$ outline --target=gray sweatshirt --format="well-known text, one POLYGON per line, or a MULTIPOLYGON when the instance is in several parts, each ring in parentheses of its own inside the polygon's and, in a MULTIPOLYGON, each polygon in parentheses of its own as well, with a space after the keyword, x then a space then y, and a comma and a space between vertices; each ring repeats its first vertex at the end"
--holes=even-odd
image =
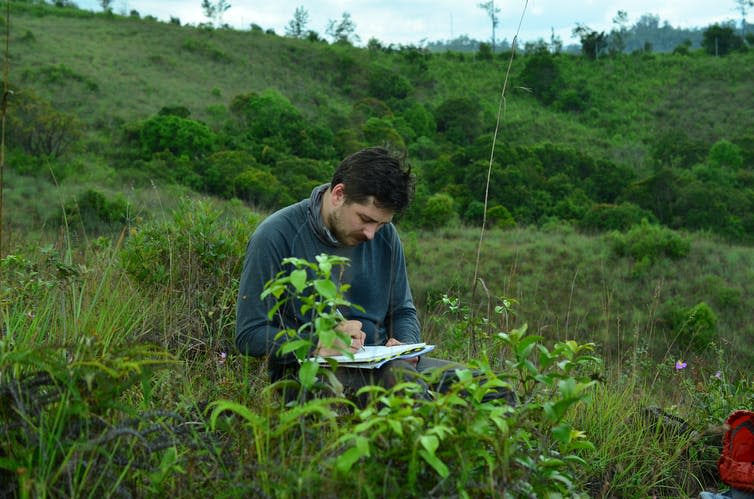
MULTIPOLYGON (((303 258, 314 263, 316 256, 322 253, 347 257, 350 261, 340 280, 351 285, 345 296, 347 300, 364 309, 341 310, 346 318, 361 321, 367 345, 383 345, 390 336, 405 343, 420 342, 420 327, 408 282, 403 251, 396 229, 392 224, 387 224, 378 231, 373 239, 352 247, 340 245, 332 236, 322 220, 320 210, 323 194, 329 185, 323 185, 314 189, 310 198, 275 212, 259 224, 249 241, 241 276, 236 315, 236 344, 241 353, 254 356, 271 355, 270 364, 288 364, 296 361, 292 355, 280 356, 275 353, 285 339, 274 340, 277 333, 284 328, 296 329, 311 318, 302 316, 296 302, 288 302, 272 320, 267 316, 274 303, 274 298, 259 299, 265 284, 284 268, 280 262, 287 257, 303 258)), ((333 276, 340 276, 340 272, 333 268, 333 276)))

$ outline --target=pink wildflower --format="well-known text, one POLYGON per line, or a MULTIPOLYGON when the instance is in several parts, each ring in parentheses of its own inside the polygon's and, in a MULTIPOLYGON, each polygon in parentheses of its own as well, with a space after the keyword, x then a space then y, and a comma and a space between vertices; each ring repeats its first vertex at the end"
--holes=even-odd
POLYGON ((687 367, 687 363, 680 360, 677 360, 675 364, 675 369, 677 370, 681 370, 687 367))
POLYGON ((227 357, 227 356, 226 352, 222 352, 219 354, 219 358, 218 363, 222 365, 223 364, 224 364, 227 357))

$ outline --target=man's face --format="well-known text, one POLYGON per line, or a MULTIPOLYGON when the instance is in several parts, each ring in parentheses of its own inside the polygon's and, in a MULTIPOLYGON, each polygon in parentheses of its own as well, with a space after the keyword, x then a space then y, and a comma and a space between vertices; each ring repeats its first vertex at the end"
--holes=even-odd
POLYGON ((384 225, 391 222, 394 215, 394 211, 378 208, 374 203, 374 199, 370 198, 368 202, 363 204, 353 202, 347 203, 344 196, 336 200, 336 205, 327 220, 328 227, 335 238, 341 243, 348 246, 355 246, 365 241, 372 240, 379 229, 384 225))

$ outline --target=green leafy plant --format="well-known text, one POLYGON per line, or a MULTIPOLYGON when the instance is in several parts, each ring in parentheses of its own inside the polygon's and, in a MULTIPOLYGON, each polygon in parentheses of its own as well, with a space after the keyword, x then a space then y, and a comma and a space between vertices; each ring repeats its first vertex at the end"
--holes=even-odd
POLYGON ((316 257, 316 262, 310 262, 304 259, 290 257, 283 260, 282 264, 290 268, 282 271, 272 280, 266 284, 261 298, 274 297, 277 301, 269 313, 270 320, 283 305, 292 300, 303 316, 311 318, 296 329, 283 329, 278 334, 278 338, 285 337, 287 340, 280 350, 280 354, 294 353, 300 362, 299 379, 304 388, 309 389, 313 387, 317 379, 318 363, 308 357, 318 342, 328 348, 334 348, 338 339, 348 341, 348 336, 335 330, 342 317, 337 308, 356 306, 345 299, 343 295, 349 288, 349 284, 340 284, 333 281, 332 272, 334 267, 342 267, 348 264, 348 258, 322 254, 316 257))

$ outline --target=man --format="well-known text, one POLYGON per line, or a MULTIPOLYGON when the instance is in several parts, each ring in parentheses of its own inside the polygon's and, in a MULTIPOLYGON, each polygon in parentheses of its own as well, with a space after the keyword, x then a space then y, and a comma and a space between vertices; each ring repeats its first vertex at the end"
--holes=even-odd
MULTIPOLYGON (((280 355, 279 349, 286 338, 275 338, 280 330, 288 328, 296 329, 308 320, 288 301, 271 320, 268 315, 274 304, 273 298, 259 299, 265 284, 283 270, 282 260, 289 256, 314 261, 316 256, 325 253, 349 258, 350 262, 341 275, 341 282, 350 284, 345 299, 360 307, 341 312, 346 319, 336 328, 350 337, 350 345, 342 344, 340 349, 317 344, 316 351, 323 356, 340 354, 344 348, 354 352, 364 345, 390 345, 420 342, 420 328, 408 281, 402 246, 392 220, 409 206, 414 190, 414 177, 401 158, 384 148, 375 147, 362 150, 345 158, 335 172, 330 183, 314 188, 310 198, 275 212, 261 223, 250 238, 241 277, 237 308, 236 345, 243 354, 258 356, 269 355, 271 381, 295 377, 298 362, 293 354, 280 355)), ((425 357, 406 361, 393 361, 376 370, 338 368, 336 375, 350 396, 363 385, 375 383, 390 388, 400 377, 420 381, 416 373, 432 368, 458 366, 449 362, 425 357)))

